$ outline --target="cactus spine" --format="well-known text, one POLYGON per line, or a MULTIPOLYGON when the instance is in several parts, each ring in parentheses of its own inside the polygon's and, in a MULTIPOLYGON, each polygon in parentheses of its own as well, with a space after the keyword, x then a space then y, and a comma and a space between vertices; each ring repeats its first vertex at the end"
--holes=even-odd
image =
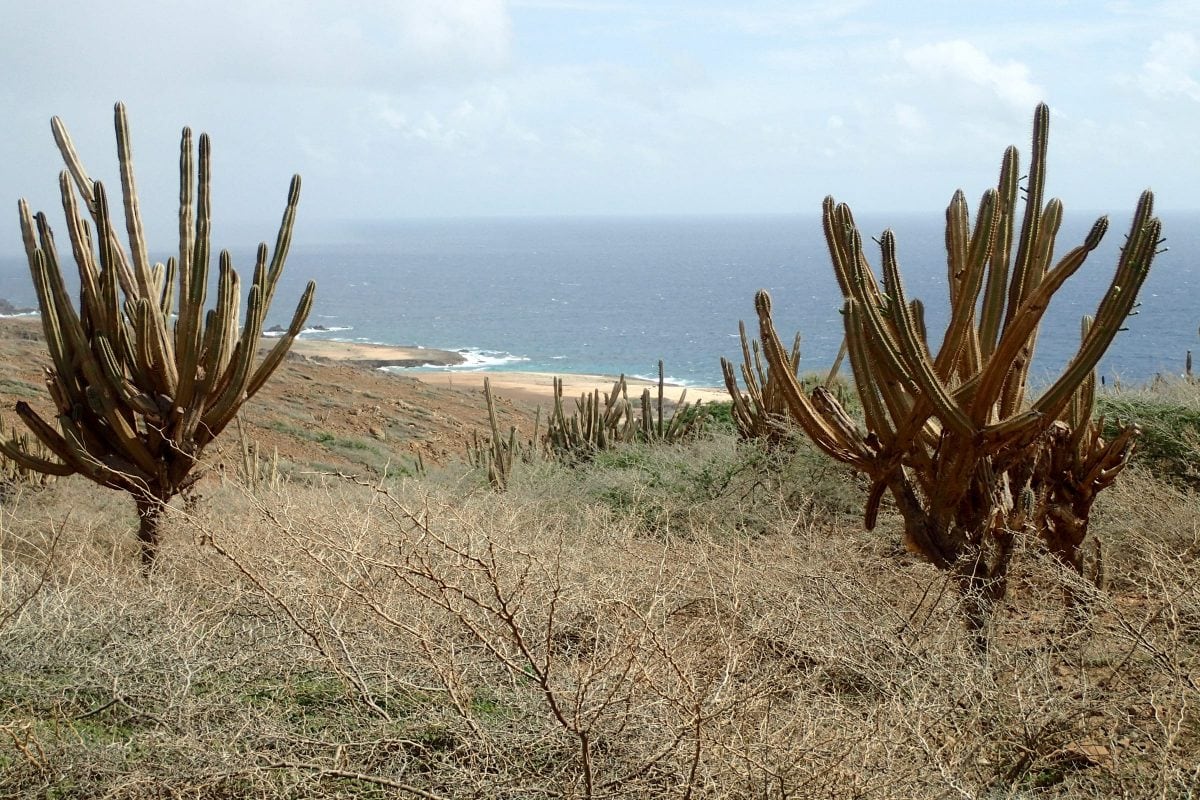
POLYGON ((78 311, 68 294, 54 237, 45 214, 32 215, 24 199, 19 204, 21 228, 52 366, 46 369, 46 383, 57 413, 56 427, 22 401, 15 411, 56 459, 40 458, 14 440, 0 444, 3 453, 27 468, 58 475, 79 473, 104 486, 129 492, 137 504, 143 565, 151 566, 158 548, 161 513, 171 498, 191 487, 201 474, 196 468, 203 450, 234 418, 242 404, 260 389, 283 359, 312 307, 315 284, 308 283, 287 330, 261 362, 256 358, 261 330, 289 249, 300 190, 300 177, 294 175, 273 252, 260 244, 242 321, 240 280, 227 250, 220 253, 216 306, 205 309, 211 253, 210 142, 202 133, 195 163, 191 130, 183 129, 180 158, 179 255, 163 264, 149 261, 136 188, 126 111, 119 102, 114 110, 128 251, 122 245, 103 184, 89 179, 65 127, 57 117, 52 120, 53 135, 66 164, 59 181, 71 248, 81 280, 78 311), (169 324, 173 309, 179 313, 173 327, 169 324))
POLYGON ((882 286, 868 262, 850 207, 825 198, 823 224, 833 267, 844 296, 844 327, 850 362, 865 418, 864 431, 823 387, 806 395, 794 377, 788 356, 772 324, 770 296, 760 291, 755 300, 764 348, 773 375, 779 374, 792 418, 823 451, 867 474, 872 482, 865 509, 865 526, 873 529, 884 492, 891 493, 904 520, 908 547, 938 567, 952 571, 965 598, 969 626, 981 636, 991 606, 1006 590, 1006 573, 1016 534, 1026 531, 1042 536, 1052 551, 1079 571, 1092 501, 1126 467, 1137 430, 1127 425, 1108 443, 1091 419, 1095 367, 1130 313, 1160 243, 1161 223, 1152 215, 1153 197, 1148 190, 1140 199, 1114 275, 1093 319, 1085 322, 1081 345, 1060 376, 1034 400, 1027 400, 1028 376, 1041 318, 1053 294, 1082 266, 1108 228, 1107 218, 1098 219, 1083 242, 1054 262, 1054 245, 1062 215, 1062 203, 1044 198, 1049 110, 1042 104, 1036 110, 1024 215, 1017 227, 1019 157, 1012 146, 1004 154, 998 185, 983 195, 972 226, 964 193, 956 192, 945 214, 950 318, 937 355, 930 352, 919 305, 906 299, 891 230, 881 235, 882 286))

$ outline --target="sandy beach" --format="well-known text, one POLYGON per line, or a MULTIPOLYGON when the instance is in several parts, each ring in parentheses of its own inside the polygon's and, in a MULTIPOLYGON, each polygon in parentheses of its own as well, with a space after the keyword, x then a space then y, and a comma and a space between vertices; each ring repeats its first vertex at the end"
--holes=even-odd
MULTIPOLYGON (((554 373, 494 371, 416 371, 407 374, 430 385, 482 391, 484 378, 488 378, 495 395, 517 403, 544 404, 552 399, 554 373)), ((563 373, 558 376, 564 380, 564 398, 576 398, 597 388, 606 393, 612 389, 616 376, 563 373)), ((685 401, 721 402, 729 399, 724 388, 707 387, 687 387, 685 401)), ((636 402, 645 388, 650 387, 653 397, 657 397, 657 382, 626 378, 630 399, 636 402)), ((684 387, 667 385, 664 390, 665 401, 672 403, 677 402, 684 387)))
MULTIPOLYGON (((338 363, 367 368, 390 367, 451 366, 463 363, 464 359, 459 353, 444 350, 298 338, 292 345, 292 356, 321 363, 338 363)), ((469 370, 465 371, 414 369, 403 373, 431 386, 482 391, 484 377, 489 378, 494 393, 511 401, 535 405, 545 404, 552 399, 554 373, 469 370)), ((574 398, 598 388, 604 393, 610 391, 617 376, 612 375, 560 374, 564 381, 564 397, 574 398)), ((687 387, 686 401, 720 402, 729 398, 723 387, 687 387)), ((627 378, 628 393, 635 402, 647 386, 656 397, 657 382, 627 378)), ((684 387, 667 385, 664 398, 671 403, 677 402, 684 387)), ((272 339, 264 339, 264 348, 271 345, 272 339)))

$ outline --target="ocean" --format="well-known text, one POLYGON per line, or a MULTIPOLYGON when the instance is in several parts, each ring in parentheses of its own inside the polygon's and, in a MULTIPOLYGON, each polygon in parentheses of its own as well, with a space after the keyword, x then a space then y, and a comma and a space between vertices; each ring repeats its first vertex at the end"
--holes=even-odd
MULTIPOLYGON (((285 323, 306 279, 318 281, 317 301, 308 325, 328 328, 304 336, 458 350, 468 359, 456 369, 654 375, 660 357, 672 382, 703 386, 721 386, 720 356, 739 360, 738 319, 756 333, 753 299, 756 289, 767 288, 773 296, 777 328, 787 340, 798 329, 802 335, 802 370, 826 370, 841 342, 840 294, 832 274, 818 216, 753 216, 446 219, 355 224, 330 244, 295 244, 267 325, 285 323)), ((1101 374, 1133 383, 1183 371, 1186 350, 1200 350, 1197 327, 1200 322, 1200 213, 1163 214, 1167 250, 1159 255, 1141 294, 1141 305, 1100 365, 1101 374)), ((1111 277, 1129 219, 1115 214, 1104 244, 1056 296, 1042 326, 1033 371, 1036 382, 1052 380, 1078 345, 1080 315, 1093 312, 1111 277)), ((877 236, 888 225, 896 232, 900 262, 909 296, 924 299, 931 339, 938 340, 947 320, 943 221, 940 214, 916 215, 858 216, 864 236, 877 236)), ((0 297, 31 304, 33 293, 23 259, 0 259, 0 297)), ((1060 255, 1080 242, 1095 217, 1068 213, 1058 240, 1060 255)), ((234 248, 235 265, 246 275, 252 262, 252 248, 234 248)))

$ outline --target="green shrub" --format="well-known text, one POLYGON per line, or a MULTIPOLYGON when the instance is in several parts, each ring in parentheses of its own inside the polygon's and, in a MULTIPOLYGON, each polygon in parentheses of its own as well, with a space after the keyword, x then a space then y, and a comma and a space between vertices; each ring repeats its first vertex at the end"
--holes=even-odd
POLYGON ((1104 435, 1109 438, 1115 434, 1122 421, 1131 420, 1141 428, 1133 461, 1162 479, 1176 484, 1195 487, 1200 486, 1200 388, 1182 386, 1151 388, 1135 392, 1104 395, 1097 398, 1096 413, 1104 417, 1104 435))

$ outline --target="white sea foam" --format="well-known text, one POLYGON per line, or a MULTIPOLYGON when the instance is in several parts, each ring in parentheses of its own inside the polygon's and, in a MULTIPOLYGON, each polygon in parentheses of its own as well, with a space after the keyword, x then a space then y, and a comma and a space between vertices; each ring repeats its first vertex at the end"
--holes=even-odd
POLYGON ((353 326, 320 326, 305 328, 302 332, 302 334, 322 334, 343 332, 353 330, 353 326))
MULTIPOLYGON (((311 336, 327 334, 334 334, 353 330, 352 326, 315 326, 303 328, 299 335, 303 336, 306 335, 311 336)), ((267 338, 279 338, 286 334, 286 330, 263 330, 262 335, 267 338)))
MULTIPOLYGON (((676 378, 667 374, 664 378, 664 385, 683 388, 694 385, 694 383, 686 380, 676 378)), ((655 384, 659 381, 657 375, 650 376, 650 375, 631 374, 627 377, 631 379, 650 382, 655 384)))
POLYGON ((448 370, 461 371, 480 371, 530 361, 528 357, 516 355, 507 352, 487 350, 475 348, 460 348, 453 351, 458 353, 464 357, 464 362, 443 368, 448 370))
MULTIPOLYGON (((506 352, 486 350, 475 348, 459 348, 450 351, 461 355, 464 360, 458 364, 448 365, 431 363, 413 367, 390 366, 379 368, 384 371, 401 373, 411 369, 446 371, 485 371, 496 368, 530 361, 527 357, 514 355, 506 352)), ((419 349, 427 349, 420 346, 415 346, 419 349)))

